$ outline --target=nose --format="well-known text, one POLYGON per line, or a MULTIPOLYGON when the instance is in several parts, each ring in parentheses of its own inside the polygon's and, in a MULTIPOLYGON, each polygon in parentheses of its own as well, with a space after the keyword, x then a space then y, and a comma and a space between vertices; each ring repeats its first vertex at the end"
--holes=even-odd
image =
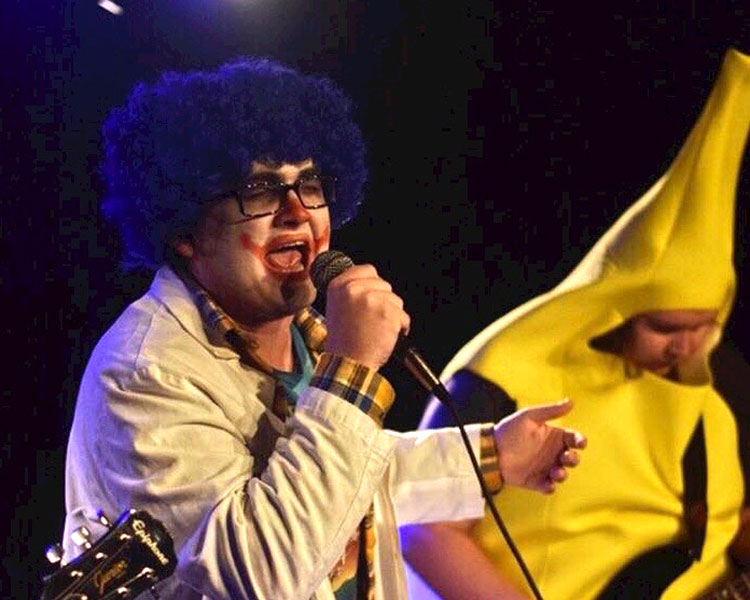
POLYGON ((680 332, 673 334, 669 344, 668 350, 671 356, 678 359, 682 359, 691 356, 695 349, 695 346, 690 336, 690 332, 684 331, 686 332, 680 332))
POLYGON ((287 191, 285 200, 282 206, 281 211, 277 214, 277 218, 280 224, 287 226, 294 226, 309 221, 311 216, 307 209, 303 205, 299 196, 293 189, 287 191))

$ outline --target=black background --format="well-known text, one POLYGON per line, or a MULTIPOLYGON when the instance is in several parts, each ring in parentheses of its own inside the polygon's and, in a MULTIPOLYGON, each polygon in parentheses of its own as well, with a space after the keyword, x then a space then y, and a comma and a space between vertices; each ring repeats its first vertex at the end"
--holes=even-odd
MULTIPOLYGON (((0 108, 1 170, 0 274, 4 371, 0 388, 2 499, 1 537, 5 540, 0 597, 34 598, 46 567, 42 548, 59 537, 64 516, 63 461, 78 381, 93 344, 122 308, 146 289, 147 274, 118 272, 119 244, 114 231, 99 220, 99 127, 109 107, 122 102, 136 80, 152 81, 165 69, 211 68, 239 54, 271 56, 307 72, 328 74, 352 95, 369 147, 370 181, 360 216, 335 234, 333 244, 360 261, 374 262, 402 296, 413 319, 412 339, 438 371, 467 338, 506 311, 559 282, 622 211, 663 174, 699 113, 728 46, 750 51, 750 10, 740 2, 659 1, 592 3, 397 0, 305 2, 301 0, 187 0, 123 2, 124 14, 115 17, 92 1, 5 0, 0 11, 3 104, 0 108)), ((749 177, 746 159, 739 186, 736 249, 740 293, 726 335, 745 356, 750 356, 747 248, 749 177)), ((403 430, 416 426, 425 397, 397 368, 386 368, 401 397, 389 416, 388 426, 403 430)))

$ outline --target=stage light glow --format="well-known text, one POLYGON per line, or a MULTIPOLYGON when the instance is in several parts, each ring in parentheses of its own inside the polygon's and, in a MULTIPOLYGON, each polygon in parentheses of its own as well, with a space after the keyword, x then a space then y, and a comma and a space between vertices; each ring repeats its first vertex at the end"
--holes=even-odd
POLYGON ((120 15, 123 13, 123 9, 121 6, 110 0, 98 0, 98 6, 106 10, 114 15, 120 15))

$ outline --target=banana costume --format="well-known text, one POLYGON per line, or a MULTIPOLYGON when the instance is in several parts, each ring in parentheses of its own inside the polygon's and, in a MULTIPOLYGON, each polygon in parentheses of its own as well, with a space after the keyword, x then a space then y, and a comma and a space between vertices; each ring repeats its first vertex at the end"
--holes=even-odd
MULTIPOLYGON (((661 595, 664 600, 693 598, 732 571, 725 551, 736 532, 743 491, 734 417, 713 387, 707 363, 708 350, 719 341, 720 326, 704 352, 679 372, 680 384, 644 371, 633 377, 620 356, 592 349, 590 340, 612 330, 639 313, 656 310, 718 308, 720 325, 726 322, 734 297, 735 277, 732 261, 735 186, 750 123, 750 57, 729 49, 715 86, 699 119, 667 173, 610 228, 579 265, 561 284, 496 321, 466 345, 446 368, 443 380, 463 367, 499 385, 522 407, 570 396, 577 404, 564 423, 587 434, 590 444, 581 465, 571 475, 571 482, 551 497, 507 487, 495 502, 544 596, 554 600, 595 598, 623 565, 650 548, 678 541, 687 535, 683 515, 681 458, 700 418, 703 422, 707 453, 708 521, 702 555, 661 595)), ((505 575, 515 579, 519 589, 526 589, 521 575, 492 520, 486 517, 472 532, 475 539, 505 575)))

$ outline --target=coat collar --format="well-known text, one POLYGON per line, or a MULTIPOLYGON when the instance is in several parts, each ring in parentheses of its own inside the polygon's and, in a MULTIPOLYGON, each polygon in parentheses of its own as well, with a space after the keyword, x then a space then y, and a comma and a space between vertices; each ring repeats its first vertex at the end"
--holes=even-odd
POLYGON ((204 324, 201 314, 184 282, 180 278, 169 266, 163 266, 157 272, 148 293, 164 306, 175 318, 179 322, 183 329, 217 358, 229 359, 237 358, 238 354, 221 335, 218 331, 204 324))

